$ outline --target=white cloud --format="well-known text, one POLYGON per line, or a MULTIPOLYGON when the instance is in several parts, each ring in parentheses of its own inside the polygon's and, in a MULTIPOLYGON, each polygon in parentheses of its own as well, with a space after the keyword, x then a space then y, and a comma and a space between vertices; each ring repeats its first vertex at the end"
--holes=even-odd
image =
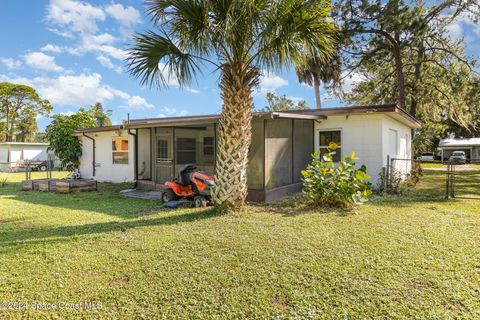
POLYGON ((344 72, 343 72, 341 76, 342 80, 342 86, 343 89, 346 93, 350 92, 355 85, 365 80, 365 78, 360 74, 356 72, 350 72, 352 73, 344 72))
POLYGON ((47 14, 46 18, 47 22, 60 28, 60 29, 51 28, 56 31, 62 35, 65 36, 71 35, 71 32, 90 33, 94 33, 98 31, 97 22, 105 20, 106 16, 104 11, 100 8, 84 2, 72 0, 51 0, 47 8, 47 14))
POLYGON ((101 65, 118 73, 120 73, 122 72, 122 68, 120 66, 113 64, 109 58, 103 55, 97 56, 97 60, 101 65))
POLYGON ((113 45, 116 40, 114 36, 108 33, 104 33, 97 35, 87 34, 81 35, 81 43, 78 47, 66 48, 67 52, 74 55, 82 55, 86 53, 92 53, 106 55, 112 58, 123 61, 127 56, 125 51, 117 48, 113 45))
POLYGON ((157 117, 161 118, 166 117, 172 117, 185 116, 191 113, 188 110, 184 109, 178 109, 174 107, 164 107, 161 109, 161 113, 157 114, 156 118, 157 117))
POLYGON ((47 55, 41 52, 30 52, 24 56, 25 61, 27 65, 31 66, 33 68, 46 71, 60 72, 64 70, 63 68, 57 65, 55 61, 55 57, 47 55))
POLYGON ((122 25, 126 27, 130 27, 135 24, 139 23, 141 21, 140 17, 140 13, 134 8, 130 6, 125 7, 121 4, 111 4, 106 7, 105 10, 109 15, 115 19, 122 25))
POLYGON ((59 46, 51 44, 48 44, 46 45, 40 49, 41 51, 55 53, 60 53, 62 52, 62 48, 59 46))
POLYGON ((265 95, 268 92, 273 92, 278 88, 288 85, 288 81, 274 74, 263 72, 259 80, 259 86, 257 90, 257 94, 265 95))
POLYGON ((118 98, 124 100, 125 108, 153 108, 153 105, 149 104, 145 99, 139 96, 133 96, 123 91, 113 88, 108 85, 102 84, 102 77, 99 73, 87 74, 82 74, 76 75, 62 75, 54 78, 44 77, 38 77, 31 79, 19 77, 20 78, 13 78, 0 74, 0 81, 6 81, 28 85, 34 87, 39 93, 42 98, 48 99, 53 105, 62 106, 74 105, 79 106, 91 105, 97 102, 103 102, 118 98))
POLYGON ((21 62, 18 60, 11 58, 0 58, 0 62, 5 65, 6 68, 9 69, 16 69, 20 67, 21 66, 21 62))
POLYGON ((154 105, 151 104, 146 101, 143 97, 137 96, 132 96, 127 99, 127 106, 123 106, 123 108, 132 109, 151 109, 155 108, 154 105))

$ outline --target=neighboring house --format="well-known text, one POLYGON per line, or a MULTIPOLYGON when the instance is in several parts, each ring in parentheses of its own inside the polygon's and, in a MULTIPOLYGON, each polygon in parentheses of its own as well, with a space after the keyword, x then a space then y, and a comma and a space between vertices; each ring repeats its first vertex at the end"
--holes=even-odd
MULTIPOLYGON (((358 165, 366 165, 367 171, 372 177, 371 182, 375 184, 379 174, 387 162, 387 156, 411 159, 411 130, 420 127, 419 122, 404 110, 394 105, 369 106, 278 112, 264 112, 254 113, 252 124, 252 143, 250 148, 248 174, 249 200, 269 201, 301 190, 301 171, 310 163, 313 150, 325 150, 331 140, 340 145, 334 160, 345 157, 354 151, 360 159, 358 165)), ((154 188, 177 175, 179 168, 188 163, 193 163, 206 171, 215 172, 216 127, 219 120, 219 115, 193 116, 131 120, 125 125, 78 130, 75 134, 82 140, 83 152, 80 162, 80 171, 83 177, 115 182, 136 181, 138 187, 149 187, 154 188)), ((404 173, 410 170, 410 162, 402 162, 398 169, 404 173)))
POLYGON ((440 140, 438 149, 440 152, 442 160, 448 160, 452 152, 457 151, 464 151, 468 160, 472 160, 474 162, 480 162, 480 138, 458 139, 453 138, 444 139, 440 140))
MULTIPOLYGON (((0 142, 0 171, 9 171, 16 166, 17 161, 22 160, 36 160, 43 161, 49 159, 49 152, 47 151, 49 144, 47 143, 40 143, 18 142, 0 142)), ((51 154, 50 157, 54 157, 51 154)))

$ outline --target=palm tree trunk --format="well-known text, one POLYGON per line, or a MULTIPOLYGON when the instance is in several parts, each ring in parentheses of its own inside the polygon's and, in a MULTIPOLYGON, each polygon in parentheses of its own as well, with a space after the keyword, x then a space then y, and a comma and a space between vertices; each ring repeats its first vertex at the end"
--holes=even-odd
POLYGON ((314 78, 314 87, 316 103, 316 107, 317 109, 321 109, 321 105, 320 88, 320 82, 316 75, 314 78))
POLYGON ((247 176, 248 154, 251 138, 251 123, 253 106, 253 89, 258 80, 258 70, 246 67, 241 63, 231 63, 223 66, 220 87, 223 100, 223 105, 218 127, 217 140, 216 173, 215 187, 213 193, 214 202, 216 207, 223 211, 228 211, 238 209, 243 205, 247 194, 247 176))

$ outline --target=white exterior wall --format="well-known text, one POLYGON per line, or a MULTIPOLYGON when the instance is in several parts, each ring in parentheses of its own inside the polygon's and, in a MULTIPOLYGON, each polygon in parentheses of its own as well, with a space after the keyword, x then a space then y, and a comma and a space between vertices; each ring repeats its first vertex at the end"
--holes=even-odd
POLYGON ((93 178, 101 182, 112 182, 116 183, 129 182, 134 182, 134 137, 128 134, 124 129, 121 136, 117 135, 117 131, 102 132, 87 134, 95 139, 96 143, 95 157, 96 165, 96 172, 95 177, 93 177, 92 163, 93 159, 92 147, 93 141, 85 137, 79 137, 82 143, 82 155, 80 159, 80 172, 83 178, 93 178), (128 138, 129 143, 128 148, 129 155, 128 160, 128 164, 113 164, 112 145, 112 138, 119 138, 117 137, 128 138))
MULTIPOLYGON (((341 130, 342 148, 342 159, 353 151, 360 160, 357 163, 358 166, 365 165, 367 169, 367 173, 371 176, 370 182, 377 186, 379 175, 387 163, 387 155, 395 148, 395 158, 411 159, 411 128, 385 114, 360 114, 358 115, 347 115, 330 116, 325 120, 317 121, 315 125, 315 150, 318 151, 319 147, 319 132, 323 130, 341 130), (397 132, 396 145, 389 141, 389 134, 391 128, 397 132)), ((410 162, 397 162, 398 169, 405 173, 409 172, 411 167, 410 162)))
POLYGON ((20 160, 48 160, 47 145, 43 145, 23 143, 16 144, 13 143, 9 144, 0 144, 0 171, 6 171, 15 166, 16 162, 20 160))
MULTIPOLYGON (((382 121, 383 149, 382 156, 383 166, 387 166, 387 157, 399 159, 412 159, 411 134, 411 128, 388 116, 384 116, 382 121), (392 132, 396 132, 396 146, 390 138, 392 132)), ((397 160, 393 162, 394 168, 404 175, 410 172, 411 168, 411 161, 397 160)))
POLYGON ((360 159, 357 163, 358 166, 365 165, 367 169, 367 173, 371 176, 370 182, 376 184, 379 174, 382 169, 382 123, 383 115, 373 114, 371 115, 348 115, 328 116, 328 120, 323 120, 315 122, 315 151, 319 150, 319 132, 323 130, 341 130, 341 135, 342 159, 354 151, 356 155, 360 159))

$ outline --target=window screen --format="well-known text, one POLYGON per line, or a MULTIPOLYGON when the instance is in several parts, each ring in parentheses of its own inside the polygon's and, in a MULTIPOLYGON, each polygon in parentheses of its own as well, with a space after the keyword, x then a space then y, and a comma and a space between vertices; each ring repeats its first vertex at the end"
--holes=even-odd
POLYGON ((177 138, 176 143, 177 150, 176 151, 176 156, 177 154, 176 160, 177 164, 185 164, 196 163, 196 139, 194 138, 177 138))
POLYGON ((203 140, 203 151, 204 155, 214 155, 214 137, 204 137, 203 140))
POLYGON ((328 147, 331 142, 335 142, 338 146, 339 147, 335 150, 335 154, 333 155, 333 159, 336 163, 340 161, 342 157, 341 138, 341 131, 339 130, 332 130, 330 131, 320 131, 319 134, 319 149, 322 154, 328 152, 328 147))
POLYGON ((168 140, 166 139, 158 139, 157 142, 157 160, 160 161, 164 161, 169 160, 168 140))

